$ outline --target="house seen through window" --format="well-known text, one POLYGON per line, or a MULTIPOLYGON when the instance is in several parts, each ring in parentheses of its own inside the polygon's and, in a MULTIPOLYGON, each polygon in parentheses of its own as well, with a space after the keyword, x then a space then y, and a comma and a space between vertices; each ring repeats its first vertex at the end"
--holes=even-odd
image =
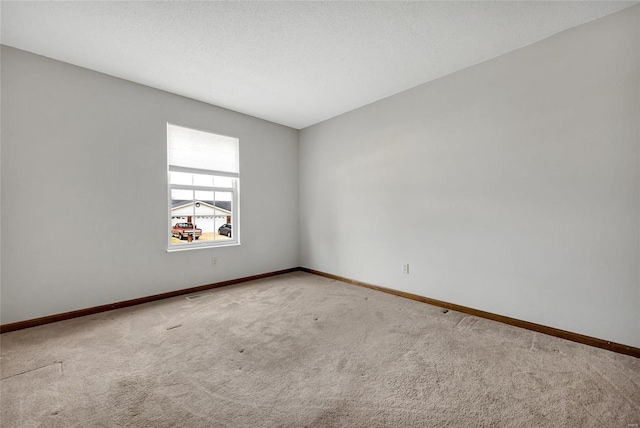
POLYGON ((239 243, 238 211, 239 163, 239 139, 174 125, 168 123, 167 128, 168 153, 169 221, 168 240, 170 249, 197 247, 207 247, 239 243))

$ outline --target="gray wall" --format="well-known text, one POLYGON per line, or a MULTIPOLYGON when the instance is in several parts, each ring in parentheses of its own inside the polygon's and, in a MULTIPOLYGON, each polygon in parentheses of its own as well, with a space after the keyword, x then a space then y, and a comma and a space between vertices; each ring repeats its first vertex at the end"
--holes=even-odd
POLYGON ((640 25, 640 7, 635 7, 565 32, 538 43, 302 130, 300 136, 300 204, 302 265, 309 268, 625 344, 640 347, 640 25), (411 264, 408 276, 400 271, 403 262, 411 264))
POLYGON ((2 46, 2 151, 1 166, 2 294, 2 324, 235 278, 298 266, 298 131, 285 127, 42 57, 2 46), (240 190, 241 246, 167 253, 166 121, 182 125, 239 137, 241 178, 240 190), (210 257, 217 257, 217 267, 211 268, 210 257))

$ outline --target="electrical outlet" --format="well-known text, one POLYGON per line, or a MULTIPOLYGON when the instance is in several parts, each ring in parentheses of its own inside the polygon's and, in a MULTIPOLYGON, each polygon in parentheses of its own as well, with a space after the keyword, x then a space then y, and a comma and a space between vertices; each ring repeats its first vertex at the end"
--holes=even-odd
POLYGON ((409 264, 403 264, 402 267, 402 272, 405 274, 409 274, 409 264))
POLYGON ((217 263, 217 259, 218 258, 214 257, 212 258, 211 259, 211 267, 216 267, 217 263))

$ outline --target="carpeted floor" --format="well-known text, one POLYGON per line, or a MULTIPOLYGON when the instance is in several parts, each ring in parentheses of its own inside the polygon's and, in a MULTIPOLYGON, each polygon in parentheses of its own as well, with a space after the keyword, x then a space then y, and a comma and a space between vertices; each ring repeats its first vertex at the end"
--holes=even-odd
POLYGON ((630 427, 640 423, 640 359, 582 345, 389 295, 300 272, 210 291, 210 295, 191 300, 180 297, 5 334, 1 338, 1 427, 471 427, 630 427))

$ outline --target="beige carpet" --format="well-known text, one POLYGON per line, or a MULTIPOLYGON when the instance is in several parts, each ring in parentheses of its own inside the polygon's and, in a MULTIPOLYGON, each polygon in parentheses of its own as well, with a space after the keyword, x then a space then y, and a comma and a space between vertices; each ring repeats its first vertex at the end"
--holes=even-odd
POLYGON ((189 301, 181 297, 5 334, 1 338, 1 427, 431 427, 629 427, 640 423, 640 359, 566 341, 393 296, 300 272, 211 291, 210 295, 189 301))

